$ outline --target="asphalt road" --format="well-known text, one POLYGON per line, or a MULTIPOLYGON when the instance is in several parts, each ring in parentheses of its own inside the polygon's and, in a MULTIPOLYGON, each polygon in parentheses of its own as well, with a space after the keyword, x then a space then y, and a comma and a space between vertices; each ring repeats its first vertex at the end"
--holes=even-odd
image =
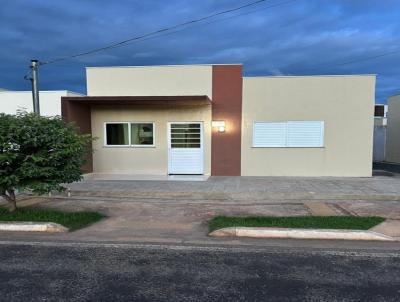
POLYGON ((214 247, 184 246, 78 244, 56 243, 37 243, 37 244, 2 242, 0 246, 0 301, 7 301, 261 301, 400 301, 400 252, 386 251, 350 251, 320 250, 301 248, 214 247))

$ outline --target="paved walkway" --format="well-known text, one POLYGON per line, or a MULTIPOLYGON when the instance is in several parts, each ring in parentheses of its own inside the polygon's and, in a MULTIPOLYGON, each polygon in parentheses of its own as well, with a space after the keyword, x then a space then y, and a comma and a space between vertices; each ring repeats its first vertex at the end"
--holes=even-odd
MULTIPOLYGON (((87 228, 67 234, 0 234, 0 239, 12 239, 25 236, 36 239, 48 239, 94 241, 191 243, 195 242, 212 243, 221 243, 220 239, 207 237, 207 220, 216 215, 256 215, 279 216, 314 215, 323 216, 335 215, 382 216, 393 221, 398 225, 400 221, 400 178, 386 177, 362 178, 275 178, 225 177, 211 177, 208 181, 202 182, 158 181, 100 181, 88 180, 70 185, 72 196, 67 198, 64 193, 58 196, 26 199, 20 205, 47 207, 70 211, 83 210, 99 211, 105 214, 107 218, 87 228)), ((400 227, 392 227, 394 237, 400 236, 400 227)), ((226 239, 225 243, 239 243, 244 240, 226 239)))
POLYGON ((332 201, 324 202, 312 200, 276 202, 274 203, 258 201, 254 202, 239 202, 231 203, 219 200, 191 201, 155 200, 127 199, 105 199, 97 197, 76 198, 36 198, 24 201, 26 206, 36 206, 57 209, 67 211, 76 211, 83 210, 98 211, 105 214, 107 218, 91 226, 75 232, 64 234, 30 234, 0 233, 0 240, 20 238, 26 236, 32 240, 66 240, 116 242, 147 242, 170 243, 190 243, 197 242, 209 244, 239 244, 247 240, 237 239, 218 239, 207 237, 207 221, 217 215, 250 215, 283 216, 330 215, 347 215, 366 216, 377 215, 385 217, 398 224, 390 235, 400 237, 400 201, 363 201, 359 200, 351 201, 332 201))
POLYGON ((400 200, 400 177, 389 177, 381 176, 369 178, 307 178, 285 177, 211 177, 206 181, 115 181, 87 180, 69 185, 72 195, 79 196, 124 197, 155 198, 167 198, 189 200, 240 200, 244 201, 263 200, 288 200, 299 199, 346 200, 350 199, 377 200, 400 200))

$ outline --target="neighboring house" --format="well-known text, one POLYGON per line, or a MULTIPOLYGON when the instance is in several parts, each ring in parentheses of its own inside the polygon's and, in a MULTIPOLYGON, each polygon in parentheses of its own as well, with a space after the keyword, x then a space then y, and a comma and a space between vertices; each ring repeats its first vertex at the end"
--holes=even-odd
POLYGON ((375 75, 323 76, 287 76, 243 77, 241 64, 218 65, 149 66, 145 67, 101 67, 87 68, 87 97, 62 97, 62 115, 66 121, 76 121, 82 133, 89 133, 98 138, 93 144, 94 151, 91 162, 86 166, 86 172, 160 175, 175 174, 191 174, 249 176, 331 176, 367 177, 372 175, 375 75))
MULTIPOLYGON (((0 113, 15 114, 19 110, 24 110, 29 112, 33 112, 33 106, 32 91, 22 91, 0 90, 0 113)), ((40 114, 46 116, 50 116, 61 115, 61 97, 66 96, 84 96, 81 94, 72 92, 64 90, 58 91, 40 91, 39 95, 40 103, 40 114)))
POLYGON ((386 156, 385 161, 393 163, 397 163, 400 164, 400 94, 388 97, 388 108, 387 127, 386 150, 386 156))
POLYGON ((374 131, 373 154, 373 162, 381 162, 385 161, 385 157, 387 124, 387 119, 388 105, 382 104, 375 104, 374 127, 374 131))

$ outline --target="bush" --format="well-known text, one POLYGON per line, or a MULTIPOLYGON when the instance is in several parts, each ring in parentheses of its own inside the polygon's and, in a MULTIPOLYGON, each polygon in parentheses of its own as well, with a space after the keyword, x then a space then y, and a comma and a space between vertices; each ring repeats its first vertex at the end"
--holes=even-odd
POLYGON ((42 194, 55 190, 60 191, 65 190, 62 184, 81 180, 82 176, 81 167, 84 163, 85 154, 90 151, 91 135, 78 135, 74 125, 63 122, 60 117, 43 117, 33 113, 21 113, 14 115, 0 114, 0 195, 10 203, 10 211, 16 211, 15 190, 29 189, 35 193, 42 194))

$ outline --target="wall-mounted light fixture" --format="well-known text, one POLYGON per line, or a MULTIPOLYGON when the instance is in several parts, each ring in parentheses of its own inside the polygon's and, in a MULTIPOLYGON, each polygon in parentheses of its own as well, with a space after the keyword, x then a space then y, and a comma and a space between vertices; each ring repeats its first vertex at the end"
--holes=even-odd
POLYGON ((223 120, 219 121, 212 121, 212 127, 216 128, 219 130, 217 131, 221 133, 225 132, 225 121, 221 121, 223 120))

